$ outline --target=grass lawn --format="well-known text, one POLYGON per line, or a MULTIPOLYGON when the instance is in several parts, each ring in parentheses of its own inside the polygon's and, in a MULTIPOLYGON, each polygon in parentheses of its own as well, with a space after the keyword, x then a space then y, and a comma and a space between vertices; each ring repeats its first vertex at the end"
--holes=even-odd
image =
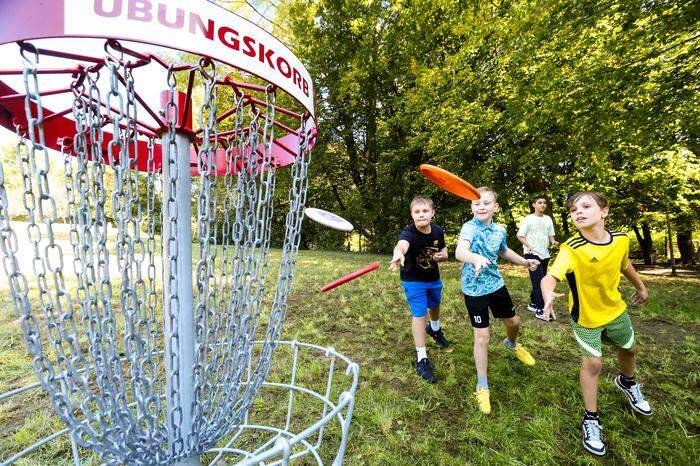
MULTIPOLYGON (((441 321, 452 348, 443 351, 430 344, 428 351, 439 379, 433 386, 422 382, 411 367, 415 353, 410 336, 410 319, 397 275, 388 270, 389 257, 330 252, 300 252, 283 338, 333 347, 360 365, 360 381, 345 463, 350 465, 467 464, 695 464, 700 454, 700 385, 698 333, 700 326, 700 279, 642 275, 651 293, 648 307, 631 310, 640 351, 638 376, 655 411, 651 418, 636 417, 611 380, 616 373, 613 352, 607 348, 599 393, 599 406, 609 453, 602 461, 587 454, 581 445, 578 428, 583 409, 578 380, 579 353, 568 324, 562 299, 558 308, 559 321, 550 324, 535 320, 525 308, 529 298, 529 281, 524 268, 504 267, 506 281, 524 324, 523 342, 538 361, 534 368, 524 367, 500 344, 505 331, 498 321, 492 325, 489 378, 493 411, 489 417, 479 413, 472 400, 475 377, 471 348, 473 339, 459 288, 459 265, 452 261, 441 266, 445 286, 441 321), (319 293, 320 285, 377 260, 383 267, 353 282, 326 293, 319 293)), ((61 426, 42 395, 36 392, 17 402, 0 402, 0 458, 5 458, 27 446, 33 440, 61 426)), ((5 279, 0 280, 0 392, 34 381, 30 359, 25 355, 20 326, 10 305, 5 279)), ((61 440, 20 464, 70 464, 70 443, 61 440)), ((623 295, 630 296, 633 290, 624 282, 623 295)), ((279 251, 272 252, 272 263, 279 261, 279 251)))

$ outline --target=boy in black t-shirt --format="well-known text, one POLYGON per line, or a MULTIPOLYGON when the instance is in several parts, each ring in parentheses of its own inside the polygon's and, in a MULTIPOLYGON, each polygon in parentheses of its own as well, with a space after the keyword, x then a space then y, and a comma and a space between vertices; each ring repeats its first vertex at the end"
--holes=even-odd
POLYGON ((415 364, 416 371, 422 378, 431 383, 435 382, 435 377, 427 355, 425 344, 426 333, 433 337, 438 345, 443 348, 449 345, 440 327, 439 317, 442 288, 442 284, 437 263, 448 259, 443 230, 438 226, 430 223, 435 213, 432 200, 427 197, 418 195, 411 201, 410 209, 414 224, 407 227, 401 232, 398 242, 394 249, 390 269, 395 272, 400 266, 402 283, 412 316, 412 333, 417 353, 415 364), (431 322, 426 325, 426 316, 429 312, 431 322))

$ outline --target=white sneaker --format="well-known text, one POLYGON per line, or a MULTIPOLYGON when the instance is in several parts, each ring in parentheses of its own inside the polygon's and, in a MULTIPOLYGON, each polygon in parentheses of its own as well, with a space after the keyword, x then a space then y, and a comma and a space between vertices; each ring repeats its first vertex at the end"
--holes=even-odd
POLYGON ((603 442, 602 433, 602 429, 603 429, 598 420, 590 420, 584 419, 582 422, 582 440, 584 448, 591 453, 597 456, 602 456, 606 454, 606 448, 603 442))
POLYGON ((615 385, 624 393, 627 395, 630 404, 634 411, 645 416, 649 416, 653 413, 649 403, 645 400, 644 396, 641 392, 641 388, 644 384, 636 383, 629 388, 625 387, 622 383, 621 377, 619 374, 614 380, 615 385))
POLYGON ((532 312, 536 312, 540 309, 532 303, 530 303, 527 307, 528 310, 532 312))

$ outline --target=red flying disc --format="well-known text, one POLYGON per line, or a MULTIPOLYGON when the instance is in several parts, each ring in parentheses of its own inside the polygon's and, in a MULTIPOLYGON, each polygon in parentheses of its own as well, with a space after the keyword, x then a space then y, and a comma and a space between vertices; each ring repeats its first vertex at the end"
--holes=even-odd
POLYGON ((326 292, 332 289, 348 282, 372 271, 377 269, 381 263, 377 262, 349 274, 330 283, 329 283, 321 288, 321 292, 326 292))
POLYGON ((441 168, 427 164, 421 164, 419 168, 422 173, 437 186, 451 193, 468 200, 476 200, 480 198, 480 194, 476 188, 464 180, 450 172, 441 168))

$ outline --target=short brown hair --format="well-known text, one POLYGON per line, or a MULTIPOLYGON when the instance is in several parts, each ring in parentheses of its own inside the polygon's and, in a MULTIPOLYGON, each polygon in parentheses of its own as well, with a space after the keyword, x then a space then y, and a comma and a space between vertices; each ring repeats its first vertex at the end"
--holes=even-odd
POLYGON ((487 192, 492 194, 494 198, 494 201, 497 202, 497 195, 496 191, 492 188, 487 186, 482 186, 477 189, 481 194, 486 193, 488 193, 487 192))
POLYGON ((582 191, 568 197, 566 203, 566 208, 570 211, 575 203, 581 198, 585 196, 589 196, 593 198, 597 205, 602 209, 610 206, 608 199, 598 192, 592 191, 582 191))
POLYGON ((540 195, 536 195, 531 198, 530 204, 530 208, 531 212, 534 212, 535 210, 533 206, 534 203, 541 199, 542 199, 546 202, 549 203, 549 201, 546 195, 542 194, 540 195))
POLYGON ((427 204, 430 208, 434 210, 434 206, 433 202, 429 197, 422 195, 415 195, 410 204, 410 209, 412 209, 415 204, 422 203, 427 204))

